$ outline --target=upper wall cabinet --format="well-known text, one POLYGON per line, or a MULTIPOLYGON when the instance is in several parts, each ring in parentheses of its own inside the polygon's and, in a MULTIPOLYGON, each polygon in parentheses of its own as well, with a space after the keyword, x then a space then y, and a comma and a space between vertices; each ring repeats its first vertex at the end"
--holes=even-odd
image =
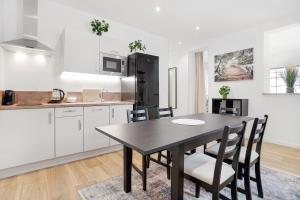
POLYGON ((129 54, 129 50, 128 43, 125 41, 120 40, 122 39, 112 38, 110 37, 105 34, 100 37, 100 51, 103 52, 107 53, 112 54, 123 56, 127 56, 129 54))
POLYGON ((99 74, 100 68, 100 52, 103 52, 123 56, 127 56, 129 52, 127 42, 123 41, 119 39, 111 38, 104 35, 100 37, 87 31, 82 31, 66 28, 63 34, 63 47, 62 52, 63 54, 61 63, 63 72, 75 72, 80 73, 99 74))
POLYGON ((98 74, 99 72, 99 39, 97 36, 87 32, 80 31, 68 29, 65 29, 64 33, 63 60, 62 64, 63 70, 61 71, 68 72, 76 72, 81 73, 98 74))
POLYGON ((38 0, 23 0, 23 37, 30 39, 37 40, 38 38, 38 0))

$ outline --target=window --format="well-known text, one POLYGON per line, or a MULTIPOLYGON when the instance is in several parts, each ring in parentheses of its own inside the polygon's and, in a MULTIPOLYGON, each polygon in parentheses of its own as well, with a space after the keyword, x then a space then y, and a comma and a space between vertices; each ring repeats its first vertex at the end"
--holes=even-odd
MULTIPOLYGON (((270 93, 286 93, 286 85, 282 78, 281 77, 281 73, 283 73, 285 69, 286 68, 272 68, 274 69, 270 69, 270 93)), ((296 93, 300 93, 300 66, 298 66, 298 73, 297 80, 294 87, 294 92, 296 93)))

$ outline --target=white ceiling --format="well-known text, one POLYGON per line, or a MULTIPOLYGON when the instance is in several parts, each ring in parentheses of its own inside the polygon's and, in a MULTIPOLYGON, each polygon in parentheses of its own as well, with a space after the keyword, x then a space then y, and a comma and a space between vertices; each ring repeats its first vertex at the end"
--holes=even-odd
POLYGON ((300 0, 52 0, 66 5, 94 14, 123 23, 157 34, 175 41, 189 42, 203 40, 215 37, 239 30, 246 29, 259 23, 263 23, 300 13, 300 0), (155 11, 155 6, 160 6, 162 11, 158 12, 155 11), (196 26, 200 26, 200 30, 196 30, 196 26))

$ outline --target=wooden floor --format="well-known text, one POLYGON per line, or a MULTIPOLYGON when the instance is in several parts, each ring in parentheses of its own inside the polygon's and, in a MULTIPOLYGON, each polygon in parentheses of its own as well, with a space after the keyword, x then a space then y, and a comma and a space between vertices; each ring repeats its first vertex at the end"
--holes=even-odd
MULTIPOLYGON (((108 154, 67 164, 49 168, 6 179, 0 181, 0 200, 42 200, 46 199, 51 200, 66 200, 81 199, 77 193, 78 187, 84 186, 99 181, 107 179, 114 176, 118 176, 122 175, 122 152, 117 152, 108 154)), ((300 149, 296 149, 272 144, 265 143, 263 146, 262 164, 267 167, 284 171, 293 174, 300 175, 300 149)), ((141 159, 139 155, 135 154, 134 157, 134 161, 138 164, 140 163, 141 159)))

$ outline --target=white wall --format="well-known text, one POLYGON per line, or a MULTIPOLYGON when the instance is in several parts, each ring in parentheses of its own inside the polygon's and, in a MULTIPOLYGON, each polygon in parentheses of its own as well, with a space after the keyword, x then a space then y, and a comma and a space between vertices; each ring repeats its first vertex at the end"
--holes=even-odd
MULTIPOLYGON (((3 71, 4 61, 3 52, 1 48, 0 49, 0 90, 4 88, 4 78, 3 71)), ((0 44, 3 39, 3 28, 4 24, 3 15, 4 7, 3 9, 4 1, 2 0, 0 0, 0 44)))
POLYGON ((3 33, 4 20, 3 19, 3 9, 4 11, 3 6, 3 2, 5 1, 1 0, 0 1, 0 43, 2 41, 3 33))
MULTIPOLYGON (((300 148, 300 125, 299 121, 300 111, 300 95, 263 95, 265 82, 269 81, 267 77, 269 68, 265 66, 264 57, 264 33, 269 30, 275 29, 290 24, 300 23, 300 16, 294 16, 285 20, 278 20, 274 23, 263 25, 247 30, 234 33, 205 42, 187 50, 177 50, 171 49, 170 51, 177 55, 176 60, 170 62, 179 67, 191 72, 195 70, 195 66, 192 54, 200 49, 207 49, 209 54, 208 61, 208 94, 210 102, 209 109, 211 112, 211 98, 220 97, 217 90, 223 85, 229 85, 231 88, 229 98, 245 98, 249 99, 249 116, 260 116, 266 113, 270 116, 269 122, 265 136, 265 141, 296 147, 300 148), (244 81, 214 82, 214 56, 216 55, 252 47, 254 48, 254 80, 244 81), (185 59, 184 63, 176 62, 185 59)), ((178 82, 180 89, 178 93, 179 102, 190 102, 192 96, 185 96, 186 93, 182 93, 180 91, 190 90, 195 82, 193 73, 189 73, 188 78, 186 74, 179 74, 180 78, 188 81, 191 83, 182 82, 178 82)), ((187 114, 191 113, 189 106, 184 105, 184 110, 180 113, 187 114)), ((190 103, 194 105, 194 101, 190 103)))
POLYGON ((185 50, 180 49, 176 47, 176 45, 171 48, 170 55, 170 62, 169 66, 172 67, 177 67, 177 109, 174 109, 174 114, 177 115, 182 115, 187 114, 188 107, 189 103, 187 100, 188 94, 189 96, 188 83, 189 83, 188 78, 189 78, 188 71, 188 55, 185 50))
MULTIPOLYGON (((300 32, 300 24, 292 24, 294 25, 285 26, 278 29, 273 30, 265 32, 265 36, 264 47, 265 45, 264 54, 264 59, 266 68, 286 67, 287 66, 300 65, 300 36, 299 38, 300 32)), ((265 91, 269 91, 269 83, 267 80, 265 83, 265 91)), ((267 79, 268 74, 265 74, 267 79)), ((300 79, 299 82, 300 85, 300 79)))
MULTIPOLYGON (((89 80, 86 78, 78 78, 81 80, 75 80, 77 77, 63 79, 55 74, 54 58, 48 60, 44 63, 37 63, 34 58, 31 56, 21 62, 18 61, 12 53, 5 53, 5 87, 17 90, 49 90, 54 87, 58 87, 68 91, 79 91, 84 88, 105 88, 111 91, 120 91, 120 80, 103 78, 100 80, 95 81, 95 79, 89 80)), ((96 18, 102 18, 71 8, 59 4, 48 0, 39 0, 39 40, 50 47, 55 48, 62 32, 65 27, 85 31, 90 31, 90 21, 96 18)), ((104 33, 106 36, 120 40, 126 45, 133 40, 140 39, 146 44, 147 49, 146 53, 153 54, 160 57, 160 101, 162 106, 166 106, 168 95, 167 91, 168 87, 167 77, 167 73, 169 58, 169 44, 167 39, 143 31, 117 22, 106 19, 110 25, 110 29, 108 33, 104 33)), ((12 1, 19 1, 17 0, 9 0, 12 1)), ((16 19, 19 17, 13 17, 16 19)))
MULTIPOLYGON (((265 136, 265 141, 269 141, 286 145, 300 147, 300 125, 299 121, 300 111, 300 95, 289 96, 289 95, 284 96, 278 95, 263 95, 264 89, 264 81, 268 82, 270 80, 264 78, 264 46, 263 48, 264 41, 263 32, 260 30, 251 30, 249 31, 241 32, 212 41, 209 46, 209 50, 210 54, 209 59, 209 86, 208 90, 210 98, 219 97, 218 90, 222 85, 229 85, 231 88, 229 98, 245 98, 249 99, 249 116, 260 116, 266 113, 270 116, 269 122, 265 136), (254 47, 254 80, 230 82, 214 82, 214 55, 216 55, 241 49, 249 48, 250 47, 254 47)), ((211 112, 211 100, 209 106, 211 112)))

